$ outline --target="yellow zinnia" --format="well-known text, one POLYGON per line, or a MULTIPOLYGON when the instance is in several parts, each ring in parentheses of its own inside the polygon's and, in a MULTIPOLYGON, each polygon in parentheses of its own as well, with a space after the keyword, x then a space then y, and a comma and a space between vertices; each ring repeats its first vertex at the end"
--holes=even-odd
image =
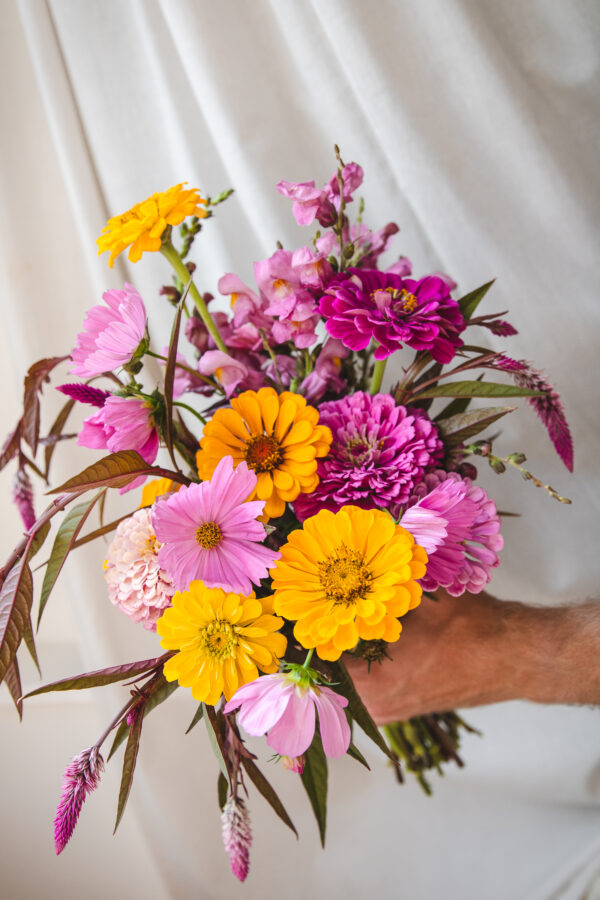
POLYGON ((112 269, 116 257, 130 245, 128 257, 131 262, 137 262, 145 251, 158 251, 161 247, 163 234, 168 225, 178 225, 187 217, 192 215, 202 218, 206 217, 206 199, 202 198, 197 189, 184 189, 185 182, 176 185, 164 192, 155 193, 126 212, 109 220, 97 242, 99 255, 110 249, 109 265, 112 269))
POLYGON ((147 482, 142 489, 142 496, 139 508, 151 506, 159 496, 163 496, 169 493, 178 491, 181 485, 167 478, 158 478, 147 482))
POLYGON ((257 476, 257 485, 249 499, 265 500, 264 515, 269 518, 283 515, 286 503, 295 500, 299 494, 313 491, 319 483, 317 472, 317 458, 325 456, 329 452, 332 436, 329 427, 318 425, 318 411, 307 404, 303 397, 289 392, 279 394, 272 388, 266 387, 257 392, 249 390, 231 400, 231 408, 217 410, 205 427, 197 456, 198 474, 204 480, 209 479, 221 459, 229 454, 235 466, 244 460, 257 476))
POLYGON ((425 575, 427 558, 425 550, 416 544, 411 534, 393 521, 389 514, 380 510, 366 510, 350 505, 335 513, 324 509, 304 522, 302 530, 292 531, 281 551, 281 558, 271 570, 275 613, 297 622, 293 630, 296 638, 306 649, 314 648, 323 660, 337 660, 344 650, 352 649, 359 640, 382 639, 391 643, 398 639, 402 627, 397 617, 420 604, 422 588, 415 580, 425 575))
POLYGON ((223 693, 228 700, 240 686, 257 678, 260 670, 269 674, 278 671, 279 661, 286 649, 286 638, 278 632, 284 621, 272 614, 272 598, 257 599, 253 593, 246 597, 235 593, 226 593, 219 588, 209 589, 200 581, 193 581, 186 592, 177 592, 172 599, 172 607, 168 608, 157 622, 156 632, 162 637, 161 646, 167 650, 179 650, 164 665, 164 676, 169 681, 178 681, 181 686, 190 687, 195 700, 215 705, 223 693))

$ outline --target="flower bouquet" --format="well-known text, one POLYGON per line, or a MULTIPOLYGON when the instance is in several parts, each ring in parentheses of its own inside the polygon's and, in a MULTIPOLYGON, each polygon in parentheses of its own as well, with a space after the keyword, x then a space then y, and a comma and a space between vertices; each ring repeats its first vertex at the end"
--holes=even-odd
POLYGON ((531 364, 467 341, 472 325, 504 338, 516 333, 502 313, 477 314, 492 282, 455 299, 456 284, 441 272, 414 279, 408 258, 378 267, 398 228, 393 222, 374 232, 363 221, 364 201, 351 205, 364 177, 360 165, 343 162, 336 147, 337 169, 328 184, 279 182, 276 189, 291 201, 298 224, 320 226, 308 244, 292 251, 279 246, 271 256, 254 264, 256 290, 228 272, 215 287, 232 305, 226 314, 206 291, 188 257, 195 239, 231 190, 212 199, 180 184, 109 220, 98 241, 99 252, 110 251, 109 266, 123 250, 134 263, 146 252, 160 252, 173 269, 173 279, 158 292, 174 308, 170 341, 161 354, 151 347, 145 303, 132 284, 104 293, 104 303, 91 307, 71 354, 34 363, 25 378, 23 415, 2 447, 0 466, 18 462, 13 494, 27 531, 0 573, 0 671, 21 716, 23 696, 16 652, 23 641, 37 663, 32 617, 34 590, 31 561, 59 522, 44 570, 37 615, 38 626, 66 558, 76 548, 95 539, 111 540, 99 555, 110 600, 134 622, 156 633, 156 657, 65 678, 25 695, 124 683, 125 703, 102 735, 68 765, 55 822, 56 852, 61 853, 73 833, 83 802, 99 781, 105 763, 101 751, 110 738, 109 758, 125 743, 116 821, 118 827, 130 793, 145 717, 179 688, 190 690, 198 705, 188 731, 203 718, 215 755, 224 844, 235 876, 246 879, 251 838, 247 801, 251 783, 290 829, 296 828, 244 738, 264 735, 273 759, 301 778, 324 842, 328 759, 347 754, 368 765, 352 738, 357 725, 390 761, 401 781, 404 767, 429 791, 426 773, 458 757, 461 730, 469 727, 455 712, 443 711, 378 729, 347 674, 344 653, 386 666, 386 649, 440 587, 454 596, 482 591, 499 563, 501 513, 477 480, 476 456, 500 473, 511 467, 561 502, 570 502, 523 467, 524 453, 494 454, 492 437, 480 435, 516 407, 470 402, 524 398, 537 411, 566 467, 572 470, 572 443, 558 394, 531 364), (32 473, 49 485, 49 467, 77 404, 93 408, 76 436, 78 444, 103 452, 97 461, 49 492, 55 498, 40 516, 34 512, 32 473), (42 385, 67 361, 76 380, 57 385, 68 400, 45 435, 39 426, 42 385), (132 501, 130 513, 106 523, 107 496, 116 490, 132 501), (389 357, 397 362, 390 391, 381 389, 389 357), (147 363, 163 368, 159 386, 150 382, 147 363), (92 510, 100 511, 100 525, 90 528, 92 510))

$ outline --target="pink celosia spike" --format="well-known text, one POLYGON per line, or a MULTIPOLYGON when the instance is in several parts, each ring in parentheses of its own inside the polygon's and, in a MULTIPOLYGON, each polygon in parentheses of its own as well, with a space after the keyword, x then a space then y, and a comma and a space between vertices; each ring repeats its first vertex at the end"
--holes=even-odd
POLYGON ((222 835, 225 849, 229 856, 232 872, 242 882, 246 879, 249 869, 249 857, 252 840, 250 825, 249 813, 243 800, 230 794, 227 800, 222 813, 222 835))
POLYGON ((559 394, 547 379, 544 373, 533 368, 523 360, 525 370, 514 374, 514 380, 518 386, 544 392, 543 396, 528 397, 527 399, 547 429, 551 440, 559 456, 569 471, 573 471, 573 445, 571 433, 565 417, 564 410, 559 394))
POLYGON ((85 750, 73 759, 64 773, 62 791, 54 823, 54 836, 57 855, 61 853, 72 836, 82 807, 87 795, 97 787, 105 764, 96 746, 85 750))
POLYGON ((58 385, 56 389, 72 399, 95 406, 100 408, 104 406, 106 399, 111 396, 110 392, 93 387, 89 385, 73 383, 58 385))

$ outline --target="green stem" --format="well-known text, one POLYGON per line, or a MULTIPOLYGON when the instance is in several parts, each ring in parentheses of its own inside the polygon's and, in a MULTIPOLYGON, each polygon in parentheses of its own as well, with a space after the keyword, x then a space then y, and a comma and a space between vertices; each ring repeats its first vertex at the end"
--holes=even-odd
MULTIPOLYGON (((207 307, 196 286, 192 281, 190 288, 190 294, 198 312, 204 324, 214 340, 217 347, 224 352, 228 352, 219 331, 209 312, 207 307)), ((171 265, 184 286, 187 286, 191 279, 190 273, 182 259, 172 243, 166 241, 161 248, 161 252, 171 265)))
MULTIPOLYGON (((178 362, 175 363, 176 368, 186 371, 195 377, 200 379, 210 386, 216 391, 224 393, 223 388, 213 380, 208 377, 203 375, 197 370, 191 367, 178 362)), ((167 364, 168 358, 149 349, 145 353, 150 356, 159 359, 167 364)))
POLYGON ((303 669, 307 669, 309 665, 312 658, 314 652, 314 648, 308 651, 307 656, 302 666, 303 669))
POLYGON ((180 401, 173 401, 173 405, 179 407, 186 409, 187 411, 191 413, 196 417, 204 424, 206 424, 206 420, 200 413, 195 410, 190 406, 180 401))
POLYGON ((370 394, 373 395, 377 394, 380 390, 382 383, 387 361, 387 358, 382 360, 377 360, 375 364, 370 387, 370 394))

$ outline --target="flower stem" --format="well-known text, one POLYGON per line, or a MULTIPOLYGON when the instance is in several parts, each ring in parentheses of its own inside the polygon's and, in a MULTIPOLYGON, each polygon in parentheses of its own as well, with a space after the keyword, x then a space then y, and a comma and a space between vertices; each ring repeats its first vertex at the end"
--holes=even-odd
POLYGON ((370 388, 370 394, 373 395, 377 394, 380 390, 387 362, 387 358, 382 360, 376 360, 374 368, 370 388))
MULTIPOLYGON (((207 307, 195 284, 192 282, 190 286, 190 294, 198 312, 204 324, 214 340, 217 347, 226 354, 227 350, 219 331, 209 312, 207 307)), ((171 242, 164 242, 161 248, 161 252, 168 261, 185 287, 191 279, 190 273, 177 251, 171 242)))
POLYGON ((185 409, 199 419, 203 423, 201 424, 206 424, 206 420, 200 413, 195 410, 190 406, 180 401, 173 401, 173 405, 185 409))
POLYGON ((302 666, 303 669, 307 669, 309 665, 312 658, 314 652, 314 648, 308 651, 306 658, 302 666))

